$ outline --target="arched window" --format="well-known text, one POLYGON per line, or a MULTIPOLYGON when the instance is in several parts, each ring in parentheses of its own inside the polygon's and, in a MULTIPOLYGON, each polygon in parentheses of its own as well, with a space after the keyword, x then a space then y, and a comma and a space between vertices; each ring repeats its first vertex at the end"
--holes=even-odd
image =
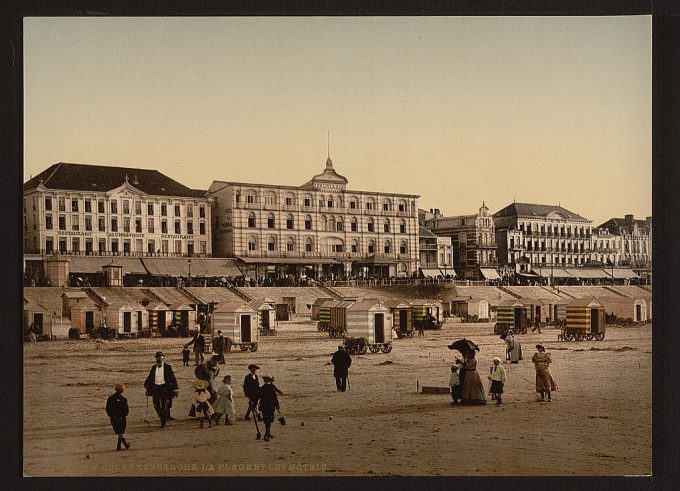
POLYGON ((312 195, 310 194, 305 194, 303 197, 303 206, 306 208, 310 208, 312 205, 312 195))
POLYGON ((391 211, 392 209, 392 204, 391 200, 387 199, 384 199, 383 202, 383 211, 386 212, 391 211))
POLYGON ((400 222, 400 230, 399 230, 401 234, 405 234, 406 232, 406 224, 405 220, 402 219, 400 222))
POLYGON ((310 215, 306 215, 305 220, 305 230, 311 230, 312 228, 312 219, 310 215))
POLYGON ((256 226, 256 217, 255 213, 251 212, 248 216, 248 228, 255 228, 256 226))
POLYGON ((329 231, 334 231, 336 227, 336 220, 334 216, 331 216, 328 221, 326 230, 329 231))
POLYGON ((249 253, 257 250, 257 238, 254 236, 249 236, 247 240, 247 245, 249 253))
POLYGON ((352 195, 349 199, 349 206, 350 210, 358 210, 359 208, 359 202, 357 197, 353 196, 352 195))
POLYGON ((321 218, 321 222, 320 226, 321 230, 327 230, 328 224, 328 218, 324 215, 322 215, 321 218))
POLYGON ((290 207, 295 205, 295 196, 291 193, 286 193, 284 200, 285 206, 290 207))
POLYGON ((312 251, 313 253, 313 246, 314 242, 312 237, 307 237, 305 241, 305 252, 311 253, 312 251))
POLYGON ((344 227, 344 225, 342 217, 339 217, 336 222, 335 225, 335 230, 338 231, 343 231, 344 227))
POLYGON ((276 198, 274 193, 270 192, 269 192, 264 195, 264 202, 265 206, 272 207, 276 205, 276 198))
POLYGON ((287 238, 286 245, 286 251, 289 252, 295 252, 296 250, 296 246, 295 237, 291 236, 287 238))
POLYGON ((384 221, 383 228, 385 233, 389 233, 390 231, 390 221, 389 219, 385 219, 384 221))
POLYGON ((375 202, 373 198, 367 198, 366 201, 366 209, 369 210, 374 210, 375 208, 375 202))
POLYGON ((330 194, 327 198, 327 207, 330 209, 334 208, 335 202, 333 196, 330 196, 330 194))
POLYGON ((269 236, 267 242, 267 250, 268 252, 272 252, 276 251, 276 237, 274 236, 269 236))
POLYGON ((386 240, 384 243, 384 253, 386 254, 390 254, 391 252, 391 242, 390 240, 386 240))
POLYGON ((351 231, 353 232, 357 232, 358 230, 358 223, 356 218, 352 218, 351 221, 351 231))
POLYGON ((406 254, 407 252, 407 245, 406 241, 402 241, 400 244, 400 248, 399 250, 400 254, 406 254))
POLYGON ((269 213, 267 220, 267 227, 271 229, 275 228, 275 219, 274 214, 269 213))
POLYGON ((405 213, 406 211, 407 206, 407 202, 404 200, 400 200, 398 204, 398 211, 401 213, 405 213))
POLYGON ((292 214, 290 214, 287 216, 286 223, 286 228, 289 229, 293 229, 294 227, 294 218, 292 214))
POLYGON ((375 241, 371 239, 368 243, 368 254, 375 254, 375 241))
POLYGON ((355 239, 353 239, 351 243, 351 252, 354 253, 358 253, 358 241, 355 239))
POLYGON ((257 195, 256 191, 252 190, 247 190, 246 193, 246 203, 250 205, 252 204, 256 204, 257 202, 257 195))
POLYGON ((368 221, 367 226, 367 230, 370 232, 374 232, 374 222, 372 218, 369 218, 368 221))

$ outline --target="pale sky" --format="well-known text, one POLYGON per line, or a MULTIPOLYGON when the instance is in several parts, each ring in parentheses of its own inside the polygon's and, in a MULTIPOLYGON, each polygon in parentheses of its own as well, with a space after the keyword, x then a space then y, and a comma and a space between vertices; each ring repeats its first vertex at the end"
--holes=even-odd
POLYGON ((24 27, 25 105, 25 180, 58 161, 157 169, 189 187, 207 190, 213 179, 299 186, 324 169, 327 150, 327 131, 331 131, 330 153, 337 171, 349 179, 348 189, 420 194, 419 208, 440 208, 445 215, 474 214, 484 200, 493 213, 514 201, 557 204, 593 220, 595 226, 609 218, 632 213, 639 219, 651 214, 651 16, 628 17, 234 18, 26 18, 24 27))

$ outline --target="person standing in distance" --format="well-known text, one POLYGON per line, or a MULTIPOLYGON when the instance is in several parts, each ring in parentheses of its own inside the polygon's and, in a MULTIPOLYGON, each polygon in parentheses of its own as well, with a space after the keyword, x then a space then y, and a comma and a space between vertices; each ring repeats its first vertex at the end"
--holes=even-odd
POLYGON ((159 351, 155 353, 156 363, 152 367, 144 383, 147 395, 152 395, 154 408, 159 416, 161 423, 161 427, 166 427, 166 423, 170 418, 170 408, 172 403, 171 399, 177 396, 178 392, 178 386, 176 378, 171 366, 164 362, 164 356, 163 352, 159 351))
POLYGON ((343 345, 339 345, 337 350, 333 355, 331 361, 334 367, 334 376, 336 380, 336 385, 337 391, 345 392, 346 388, 348 374, 348 370, 352 362, 350 355, 346 352, 343 345))
POLYGON ((192 344, 194 345, 193 347, 195 358, 195 366, 200 365, 198 364, 204 362, 205 338, 201 335, 200 331, 201 330, 197 328, 193 337, 191 341, 184 346, 187 348, 192 344))
POLYGON ((129 409, 127 400, 122 394, 125 388, 124 385, 119 383, 115 385, 115 393, 107 398, 106 409, 107 415, 109 416, 112 427, 118 438, 117 446, 116 450, 119 451, 122 449, 122 445, 127 449, 131 446, 126 440, 124 435, 126 427, 126 418, 129 413, 129 409))

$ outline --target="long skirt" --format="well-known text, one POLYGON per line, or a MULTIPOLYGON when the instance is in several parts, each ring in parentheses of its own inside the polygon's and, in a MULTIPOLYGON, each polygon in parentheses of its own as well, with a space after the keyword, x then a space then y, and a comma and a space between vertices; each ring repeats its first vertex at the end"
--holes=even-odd
POLYGON ((553 391, 557 390, 558 388, 548 368, 542 368, 536 370, 536 392, 553 391))
POLYGON ((484 388, 480 377, 477 370, 466 370, 466 372, 462 390, 461 399, 464 404, 485 404, 486 400, 484 388))

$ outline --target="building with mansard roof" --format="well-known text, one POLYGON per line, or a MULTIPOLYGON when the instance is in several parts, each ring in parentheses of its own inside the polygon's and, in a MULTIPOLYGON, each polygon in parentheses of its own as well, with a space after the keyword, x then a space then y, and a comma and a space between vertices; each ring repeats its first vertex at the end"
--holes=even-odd
POLYGON ((324 170, 300 186, 276 185, 223 181, 214 181, 208 191, 213 203, 214 252, 220 256, 241 258, 251 277, 275 276, 316 277, 324 275, 340 278, 346 276, 366 276, 383 277, 412 275, 418 268, 418 232, 417 195, 347 190, 348 180, 334 169, 332 160, 328 157, 324 170))
POLYGON ((45 255, 57 251, 64 255, 187 256, 212 256, 210 208, 205 190, 191 189, 155 170, 69 163, 56 163, 24 184, 23 221, 24 253, 45 255))
POLYGON ((652 261, 652 217, 648 217, 644 220, 634 219, 634 215, 630 214, 622 218, 612 218, 599 226, 606 229, 612 234, 620 236, 620 245, 621 263, 632 267, 638 270, 646 270, 651 273, 652 261))

